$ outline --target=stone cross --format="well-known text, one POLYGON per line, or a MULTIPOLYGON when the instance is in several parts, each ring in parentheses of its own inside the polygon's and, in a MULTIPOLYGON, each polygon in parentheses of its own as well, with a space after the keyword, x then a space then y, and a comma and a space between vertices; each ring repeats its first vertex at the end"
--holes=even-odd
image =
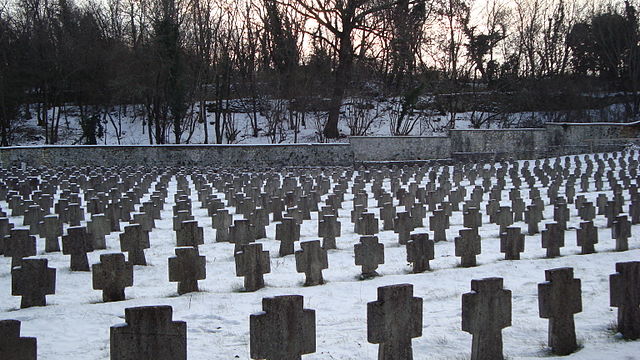
POLYGON ((379 231, 379 222, 374 213, 368 213, 366 212, 361 214, 360 218, 357 220, 358 226, 357 225, 358 230, 357 233, 361 235, 376 235, 379 231))
POLYGON ((557 203, 554 207, 554 221, 559 225, 561 230, 567 230, 567 223, 570 219, 570 211, 566 204, 562 202, 563 203, 557 203))
POLYGON ((270 260, 268 251, 262 251, 262 243, 252 243, 247 245, 243 245, 240 251, 236 252, 234 256, 236 268, 236 276, 244 276, 244 285, 245 291, 252 292, 264 287, 263 274, 270 272, 270 260))
POLYGON ((125 300, 125 288, 133 286, 133 265, 127 262, 126 263, 124 254, 120 253, 100 254, 100 263, 92 265, 93 290, 102 290, 102 297, 104 302, 120 301, 125 300))
POLYGON ((619 213, 617 208, 616 205, 615 201, 607 201, 605 209, 605 218, 607 219, 607 223, 606 228, 611 228, 615 219, 619 213))
POLYGON ((484 360, 503 359, 502 329, 511 326, 512 307, 511 300, 511 291, 503 288, 503 278, 487 278, 479 280, 471 280, 471 292, 462 295, 462 330, 472 334, 472 347, 471 360, 484 360))
POLYGON ((6 238, 10 235, 10 231, 13 227, 13 225, 9 220, 7 217, 0 217, 0 255, 4 254, 5 238, 6 238))
POLYGON ((305 273, 306 277, 304 286, 313 286, 323 284, 324 282, 322 275, 322 270, 328 268, 328 260, 327 251, 322 248, 319 240, 312 241, 305 241, 300 244, 302 249, 295 252, 296 266, 297 273, 305 273))
POLYGON ((520 260, 520 253, 524 252, 525 246, 525 238, 524 234, 521 234, 521 228, 516 226, 506 227, 506 231, 500 234, 500 252, 505 254, 505 260, 520 260))
POLYGON ((426 216, 426 209, 422 204, 418 203, 417 203, 412 206, 412 207, 410 211, 411 218, 413 221, 413 227, 416 228, 423 227, 423 220, 426 216))
POLYGON ((509 206, 500 206, 496 214, 495 219, 496 217, 496 222, 500 227, 499 233, 503 233, 507 227, 511 226, 514 223, 513 218, 513 214, 509 206))
POLYGON ((546 249, 546 257, 551 258, 560 256, 560 248, 564 246, 564 231, 560 229, 560 225, 554 222, 546 224, 546 229, 542 231, 542 247, 546 249))
POLYGON ((432 216, 429 217, 430 223, 430 228, 434 233, 434 242, 447 241, 446 236, 446 231, 449 227, 449 218, 442 209, 434 211, 432 216))
POLYGON ((420 273, 430 269, 429 261, 434 259, 435 255, 434 250, 434 241, 429 239, 429 233, 421 233, 419 234, 411 234, 410 239, 406 245, 407 257, 407 261, 413 264, 413 273, 420 273))
POLYGON ((513 218, 514 222, 518 222, 523 221, 523 214, 525 210, 525 201, 518 197, 512 200, 512 208, 514 217, 513 218))
POLYGON ((634 340, 640 339, 640 261, 616 263, 616 273, 610 276, 610 306, 618 308, 618 324, 617 329, 625 339, 634 340))
POLYGON ((616 251, 627 251, 629 248, 628 244, 628 240, 631 236, 631 224, 628 220, 628 218, 625 214, 621 216, 617 216, 613 222, 611 229, 612 238, 616 239, 616 251))
POLYGON ((322 237, 323 241, 322 247, 326 250, 332 249, 336 249, 336 238, 341 235, 341 223, 337 219, 336 215, 322 215, 322 220, 318 225, 318 236, 322 237))
POLYGON ((31 205, 27 207, 24 213, 23 222, 23 226, 29 226, 30 234, 34 235, 39 234, 39 226, 45 214, 43 210, 41 209, 39 205, 31 205))
POLYGON ((476 255, 481 254, 481 240, 476 229, 461 229, 459 232, 459 236, 454 238, 455 244, 455 256, 461 257, 461 267, 471 267, 476 266, 476 255))
POLYGON ((591 221, 595 219, 596 215, 596 210, 593 204, 593 203, 584 201, 578 211, 580 218, 585 221, 591 221))
POLYGON ((262 303, 263 312, 250 315, 250 358, 255 359, 278 360, 301 360, 301 355, 316 352, 316 335, 315 310, 303 309, 303 297, 299 295, 289 295, 263 298, 262 303))
POLYGON ((538 290, 539 312, 541 318, 549 319, 548 333, 548 344, 551 348, 554 354, 562 356, 568 355, 574 352, 578 348, 576 337, 574 319, 574 314, 578 313, 582 311, 581 289, 581 280, 573 278, 573 268, 566 267, 548 270, 545 271, 545 276, 546 282, 538 284, 538 290))
POLYGON ((187 326, 185 321, 172 321, 172 306, 142 306, 142 307, 125 308, 125 324, 114 325, 110 329, 110 360, 144 359, 165 360, 187 360, 187 326))
POLYGON ((578 246, 581 246, 581 254, 588 254, 595 253, 595 249, 594 245, 598 243, 598 229, 594 226, 593 221, 586 221, 580 223, 580 227, 577 231, 576 237, 578 246))
POLYGON ((176 216, 175 214, 172 219, 173 221, 173 229, 174 231, 178 231, 182 225, 184 221, 194 220, 193 216, 189 211, 185 210, 180 210, 176 212, 176 216))
POLYGON ((411 220, 409 212, 398 212, 394 221, 394 233, 397 233, 399 237, 399 245, 405 245, 407 241, 408 241, 410 237, 410 233, 413 229, 413 221, 411 220))
POLYGON ((607 206, 608 199, 606 194, 602 193, 599 193, 596 199, 597 215, 605 215, 605 210, 607 206))
POLYGON ((84 221, 84 211, 80 205, 81 204, 75 203, 70 203, 68 207, 69 224, 73 227, 79 227, 81 223, 81 221, 84 221))
POLYGON ((90 236, 92 243, 94 249, 106 249, 106 245, 105 236, 110 233, 110 226, 108 220, 104 214, 96 214, 91 216, 91 221, 87 223, 87 230, 90 236))
POLYGON ((251 224, 254 235, 256 240, 258 239, 267 238, 266 232, 266 228, 269 224, 269 213, 267 209, 262 207, 257 207, 251 215, 251 220, 252 218, 251 224))
POLYGON ((413 360, 412 339, 422 336, 423 314, 422 298, 413 297, 413 284, 401 284, 379 287, 377 301, 367 303, 367 339, 369 343, 379 344, 378 360, 413 360))
POLYGON ((114 203, 111 203, 107 205, 105 215, 106 215, 109 222, 110 230, 110 231, 114 232, 115 231, 120 231, 120 218, 119 213, 121 209, 120 209, 119 205, 114 203))
POLYGON ((206 278, 206 257, 199 255, 198 247, 179 247, 175 249, 176 257, 170 257, 168 261, 169 269, 169 282, 178 282, 178 294, 182 295, 186 293, 198 291, 198 280, 202 280, 206 278))
POLYGON ((359 225, 358 221, 362 214, 366 212, 368 210, 362 205, 356 205, 351 212, 350 217, 351 215, 351 222, 354 223, 354 232, 358 233, 359 229, 358 230, 359 225))
POLYGON ((87 255, 87 252, 93 251, 93 245, 86 228, 82 226, 75 226, 67 228, 67 235, 62 236, 62 246, 64 255, 70 255, 70 271, 90 271, 87 255))
POLYGON ((194 220, 190 220, 188 221, 183 221, 182 224, 178 230, 176 230, 176 242, 178 247, 182 247, 186 246, 197 247, 200 245, 204 244, 204 237, 203 228, 198 226, 198 222, 194 220))
POLYGON ((480 212, 478 207, 468 207, 463 213, 463 226, 466 228, 477 229, 482 226, 482 215, 480 212))
POLYGON ((226 208, 217 210, 212 218, 212 226, 216 231, 216 242, 229 242, 229 227, 232 225, 233 217, 226 208))
POLYGON ((527 234, 530 235, 537 234, 539 231, 539 223, 542 219, 541 212, 539 210, 537 205, 528 205, 525 214, 525 221, 528 225, 527 234))
POLYGON ((489 217, 490 222, 495 223, 496 221, 496 215, 499 209, 500 205, 500 204, 497 200, 493 199, 491 199, 487 204, 485 210, 486 208, 486 213, 489 217))
POLYGON ((37 339, 32 337, 20 337, 20 332, 21 322, 17 320, 0 320, 0 359, 13 360, 37 360, 37 339))
POLYGON ((275 239, 280 241, 279 255, 282 257, 287 255, 294 254, 294 243, 300 240, 300 225, 296 223, 295 218, 283 217, 282 222, 276 225, 276 234, 275 239))
MULTIPOLYGON (((155 228, 155 222, 153 218, 151 213, 137 212, 138 213, 133 213, 133 217, 130 223, 135 224, 140 224, 145 231, 150 232, 155 228)), ((192 220, 193 218, 191 215, 190 219, 192 220)))
POLYGON ((48 259, 24 258, 19 267, 15 267, 11 270, 12 280, 12 296, 22 296, 21 303, 21 308, 26 308, 34 306, 46 306, 46 295, 51 294, 55 294, 56 269, 48 267, 48 259))
POLYGON ((380 210, 380 217, 383 222, 383 231, 394 230, 394 220, 396 216, 396 209, 391 202, 386 202, 380 210))
POLYGON ((379 264, 384 264, 384 245, 378 242, 378 237, 374 236, 365 236, 360 238, 360 243, 354 245, 355 260, 355 264, 362 266, 361 278, 365 279, 377 276, 379 275, 375 270, 377 269, 379 264))
POLYGON ((12 268, 20 265, 22 258, 36 255, 36 241, 35 237, 29 234, 29 229, 25 228, 16 228, 10 230, 10 234, 9 237, 5 238, 4 245, 4 257, 12 257, 11 266, 12 268))
POLYGON ((150 247, 149 237, 149 233, 143 230, 139 224, 124 226, 124 232, 119 235, 121 252, 128 252, 128 261, 133 265, 147 265, 144 250, 150 247))
POLYGON ((629 213, 631 220, 632 225, 640 224, 640 198, 638 198, 638 195, 634 195, 630 203, 629 208, 629 213))

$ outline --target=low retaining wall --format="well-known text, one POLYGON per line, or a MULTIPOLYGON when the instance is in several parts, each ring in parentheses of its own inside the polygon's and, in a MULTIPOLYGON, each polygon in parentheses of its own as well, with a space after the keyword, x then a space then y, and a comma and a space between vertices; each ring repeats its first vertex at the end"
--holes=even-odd
POLYGON ((637 138, 640 134, 640 121, 631 123, 546 123, 546 134, 549 150, 554 155, 575 154, 589 152, 611 151, 618 150, 624 147, 627 142, 621 141, 616 146, 615 142, 622 139, 637 138))
POLYGON ((350 144, 296 144, 294 145, 197 145, 129 146, 45 146, 0 148, 0 160, 4 165, 15 164, 23 162, 33 166, 89 166, 94 165, 111 166, 115 165, 128 166, 176 166, 187 165, 233 167, 280 167, 303 166, 351 166, 354 161, 350 144))
POLYGON ((153 146, 149 145, 129 146, 45 146, 0 148, 0 163, 5 166, 24 162, 33 166, 54 166, 129 165, 174 166, 187 165, 254 168, 268 167, 323 166, 347 166, 364 163, 412 163, 424 161, 450 159, 464 161, 502 159, 506 158, 527 159, 591 152, 600 152, 620 150, 640 136, 640 122, 622 124, 606 123, 550 123, 539 129, 486 129, 451 130, 447 137, 350 137, 350 144, 296 144, 274 145, 171 145, 153 146))
POLYGON ((546 155, 547 141, 546 139, 547 135, 546 129, 486 129, 450 130, 451 148, 451 157, 455 159, 471 159, 492 157, 499 159, 505 158, 526 159, 534 159, 546 155))
POLYGON ((450 158, 451 141, 449 137, 420 137, 408 136, 404 137, 397 136, 393 137, 350 137, 350 143, 356 162, 403 161, 416 161, 425 160, 448 159, 450 158))

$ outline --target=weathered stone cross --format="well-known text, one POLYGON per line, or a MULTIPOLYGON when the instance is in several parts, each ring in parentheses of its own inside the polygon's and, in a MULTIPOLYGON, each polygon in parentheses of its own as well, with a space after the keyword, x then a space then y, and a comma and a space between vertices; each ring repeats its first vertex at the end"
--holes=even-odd
POLYGON ((133 265, 127 262, 126 263, 124 254, 120 253, 100 254, 100 262, 92 266, 93 290, 102 290, 102 297, 104 302, 120 301, 125 300, 125 288, 133 285, 133 265))
POLYGON ((301 355, 315 352, 316 346, 316 335, 315 310, 303 309, 303 297, 299 295, 289 295, 264 298, 262 302, 263 311, 259 313, 250 315, 250 357, 254 359, 279 360, 301 360, 301 355))
POLYGON ((20 337, 20 332, 21 322, 17 320, 0 320, 0 359, 19 360, 37 360, 37 339, 32 337, 20 337))
POLYGON ((150 247, 149 237, 149 233, 143 230, 140 224, 132 224, 124 227, 124 232, 119 235, 121 251, 128 252, 128 261, 133 265, 147 265, 144 250, 150 247))
POLYGON ((521 228, 516 226, 506 227, 506 231, 500 234, 500 252, 504 253, 506 260, 520 260, 520 253, 524 252, 525 244, 525 238, 524 234, 521 234, 521 228))
POLYGON ((67 235, 62 236, 62 242, 63 254, 70 255, 70 271, 90 271, 87 255, 87 252, 93 251, 93 245, 86 228, 81 226, 75 226, 67 228, 67 235))
POLYGON ((577 231, 576 237, 578 246, 581 246, 581 254, 590 254, 595 252, 594 244, 598 243, 598 229, 594 226, 593 221, 586 221, 580 223, 580 227, 577 231))
POLYGON ((461 257, 461 267, 471 267, 476 266, 476 255, 481 254, 481 240, 476 229, 462 229, 458 231, 460 235, 454 239, 455 243, 455 256, 461 257))
POLYGON ((295 218, 285 217, 282 220, 282 222, 276 225, 276 234, 275 239, 280 241, 279 255, 282 257, 287 255, 294 254, 294 243, 300 240, 300 225, 296 223, 295 218))
POLYGON ((198 222, 194 220, 190 220, 186 221, 183 221, 182 224, 178 230, 176 230, 176 243, 178 247, 190 246, 196 248, 200 245, 204 244, 204 235, 203 228, 198 226, 198 222))
POLYGON ((322 219, 318 226, 318 236, 322 237, 323 241, 322 245, 325 250, 336 249, 336 238, 341 235, 341 223, 337 219, 336 215, 322 215, 322 219))
POLYGON ((422 298, 413 297, 413 285, 409 284, 394 285, 379 287, 377 301, 367 303, 367 334, 368 342, 379 345, 378 360, 413 360, 412 343, 412 338, 420 337, 422 333, 423 311, 422 298))
POLYGON ((56 269, 48 267, 48 259, 41 259, 27 258, 22 260, 20 266, 13 268, 11 272, 12 278, 12 296, 22 296, 21 303, 21 308, 26 308, 34 306, 46 306, 46 295, 55 293, 56 269))
POLYGON ((610 276, 610 306, 618 308, 618 331, 622 334, 625 339, 636 340, 640 338, 640 261, 616 263, 616 273, 610 276))
POLYGON ((581 290, 581 280, 573 278, 573 268, 558 268, 545 271, 546 282, 538 284, 539 313, 541 318, 549 319, 548 333, 548 342, 554 354, 564 356, 572 353, 577 349, 577 345, 574 320, 573 315, 582 311, 581 290))
POLYGON ((430 230, 434 232, 434 242, 447 241, 446 236, 446 231, 449 227, 449 218, 446 214, 444 210, 440 209, 434 211, 432 216, 428 219, 430 220, 429 227, 430 225, 430 230))
POLYGON ((302 249, 295 252, 296 266, 297 272, 302 273, 304 272, 306 276, 305 286, 313 286, 323 284, 324 282, 322 275, 322 270, 328 268, 328 260, 327 251, 322 248, 319 240, 315 240, 313 241, 305 241, 300 244, 302 249))
POLYGON ((551 258, 560 256, 560 248, 564 246, 564 231, 560 229, 560 224, 553 222, 546 224, 546 229, 542 233, 542 247, 546 249, 546 257, 551 258))
POLYGON ((360 243, 354 245, 355 260, 355 264, 362 266, 361 277, 363 279, 374 277, 378 275, 376 270, 379 264, 384 264, 384 245, 378 242, 378 237, 374 236, 366 236, 360 238, 360 243))
POLYGON ((628 240, 631 236, 631 224, 628 220, 628 218, 625 214, 620 216, 616 216, 613 222, 611 229, 612 236, 616 241, 616 251, 627 251, 629 248, 628 244, 628 240))
POLYGON ((503 288, 503 278, 488 278, 479 280, 471 280, 471 292, 462 295, 462 330, 472 334, 472 347, 471 360, 503 360, 502 329, 511 326, 511 314, 512 310, 511 297, 511 291, 503 288))
POLYGON ((187 247, 179 247, 175 249, 176 257, 170 257, 168 261, 169 269, 169 282, 178 282, 178 294, 182 295, 186 293, 198 291, 198 280, 202 280, 206 278, 206 257, 199 255, 198 248, 189 246, 187 247))
POLYGON ((270 272, 270 260, 268 251, 262 251, 262 243, 251 243, 242 247, 240 251, 235 253, 236 276, 243 276, 245 291, 252 292, 264 287, 264 283, 263 274, 270 272))
POLYGON ((35 237, 29 234, 29 229, 25 228, 17 228, 12 230, 11 228, 9 237, 4 239, 4 257, 12 257, 11 266, 12 268, 20 265, 22 258, 36 255, 36 241, 35 237))
POLYGON ((187 360, 187 326, 185 321, 172 321, 172 306, 144 306, 125 309, 125 324, 114 325, 110 329, 110 352, 112 360, 144 359, 165 360, 187 360))
POLYGON ((412 234, 406 245, 407 255, 407 261, 413 264, 413 273, 420 273, 430 269, 429 261, 434 259, 435 256, 434 251, 434 241, 429 239, 429 233, 421 233, 419 234, 412 234))

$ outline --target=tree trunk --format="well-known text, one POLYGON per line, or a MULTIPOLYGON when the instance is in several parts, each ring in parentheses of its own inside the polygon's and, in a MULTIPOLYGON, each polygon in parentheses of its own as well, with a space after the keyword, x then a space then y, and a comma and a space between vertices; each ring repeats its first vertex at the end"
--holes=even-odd
POLYGON ((206 109, 206 103, 205 99, 200 101, 200 106, 199 110, 200 118, 203 124, 204 128, 204 143, 207 144, 209 143, 208 136, 208 125, 206 109))
POLYGON ((323 131, 325 138, 330 139, 337 139, 339 136, 338 123, 342 104, 346 88, 350 80, 353 62, 353 50, 350 36, 351 32, 350 28, 346 27, 340 35, 339 62, 335 74, 335 82, 331 99, 329 113, 327 122, 323 131))

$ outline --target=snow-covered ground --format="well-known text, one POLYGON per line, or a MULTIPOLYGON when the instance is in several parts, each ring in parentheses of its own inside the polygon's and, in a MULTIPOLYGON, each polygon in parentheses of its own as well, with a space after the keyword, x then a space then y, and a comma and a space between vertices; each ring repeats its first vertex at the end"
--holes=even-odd
MULTIPOLYGON (((145 251, 149 266, 134 266, 134 287, 126 289, 126 301, 102 304, 100 291, 92 290, 91 272, 69 272, 69 257, 58 253, 44 253, 44 240, 38 237, 38 256, 49 258, 49 266, 57 269, 56 294, 47 296, 48 306, 20 309, 20 298, 11 296, 10 258, 0 258, 0 319, 16 319, 22 321, 22 336, 37 336, 39 359, 79 359, 92 360, 109 358, 109 326, 124 322, 124 308, 145 305, 172 305, 174 319, 188 322, 188 359, 249 359, 249 315, 261 311, 261 298, 280 295, 303 294, 305 307, 316 310, 317 350, 304 359, 377 359, 378 346, 367 342, 366 303, 376 300, 378 286, 409 283, 414 285, 414 295, 423 299, 423 336, 413 340, 414 359, 466 359, 470 357, 471 335, 461 330, 461 295, 470 291, 470 280, 488 277, 503 277, 505 287, 513 293, 513 325, 503 331, 505 355, 510 359, 553 358, 546 347, 548 320, 540 319, 538 313, 537 284, 544 281, 544 270, 568 266, 573 267, 575 277, 582 280, 583 311, 575 316, 576 332, 583 349, 565 359, 640 359, 640 342, 624 341, 615 335, 616 309, 609 306, 609 275, 615 272, 615 263, 640 260, 640 227, 633 226, 629 252, 614 252, 615 242, 603 216, 597 216, 595 223, 599 230, 600 243, 596 245, 597 254, 581 255, 575 239, 580 220, 574 207, 570 203, 571 217, 565 237, 567 246, 561 250, 563 257, 545 260, 540 235, 526 236, 526 249, 520 261, 505 261, 499 250, 498 226, 489 223, 486 215, 480 230, 483 248, 476 268, 459 268, 459 259, 455 257, 453 239, 462 227, 462 212, 454 212, 447 235, 448 240, 435 245, 436 259, 431 261, 432 271, 420 274, 411 274, 404 247, 397 245, 397 235, 390 231, 382 231, 378 235, 385 248, 385 263, 379 267, 380 278, 362 281, 357 279, 361 269, 355 265, 353 247, 359 238, 349 220, 353 195, 347 193, 340 214, 343 235, 337 239, 338 250, 329 250, 329 268, 324 271, 325 286, 303 287, 304 275, 296 272, 294 256, 278 257, 279 242, 274 239, 276 222, 267 227, 267 238, 258 240, 271 255, 271 273, 265 275, 266 288, 251 293, 241 292, 243 279, 235 276, 233 244, 215 242, 215 233, 205 209, 201 209, 194 189, 192 193, 194 217, 204 229, 205 244, 200 246, 200 254, 207 258, 207 279, 199 282, 200 292, 177 296, 177 284, 168 282, 168 257, 173 256, 176 239, 171 220, 176 182, 174 178, 170 184, 168 197, 160 220, 150 234, 151 248, 145 251)), ((120 251, 117 232, 107 236, 108 249, 89 253, 90 264, 98 263, 100 254, 120 251)), ((304 222, 301 228, 301 241, 317 239, 317 213, 312 213, 312 219, 304 222)), ((541 228, 552 219, 553 209, 547 205, 541 228)), ((370 196, 368 210, 378 214, 374 201, 370 196)), ((598 193, 594 191, 584 194, 593 203, 598 193)), ((13 217, 9 220, 18 226, 22 225, 22 217, 13 217)), ((502 203, 509 206, 508 191, 503 191, 502 203)), ((526 183, 520 192, 528 204, 526 183)), ((526 223, 515 223, 526 232, 526 223)), ((606 187, 604 191, 611 199, 612 191, 606 187)), ((7 209, 7 202, 0 202, 0 207, 7 209)), ((414 232, 429 231, 423 227, 414 232)), ((543 199, 547 189, 541 189, 543 199)))
MULTIPOLYGON (((445 136, 453 118, 452 129, 470 129, 475 122, 481 129, 492 129, 508 127, 527 127, 540 126, 546 122, 567 121, 567 112, 528 112, 508 114, 496 114, 485 112, 438 113, 431 110, 424 110, 416 119, 415 123, 408 135, 417 136, 445 136)), ((327 141, 320 136, 327 116, 324 112, 306 113, 304 125, 300 119, 297 135, 287 119, 282 120, 282 126, 276 126, 275 134, 270 135, 269 118, 273 118, 273 113, 268 111, 257 114, 258 136, 254 137, 251 122, 251 114, 238 110, 231 117, 229 129, 237 130, 237 136, 231 142, 224 133, 222 143, 260 144, 279 143, 314 143, 327 141)), ((143 107, 139 105, 113 107, 108 115, 101 114, 101 123, 105 134, 96 140, 99 145, 132 145, 149 144, 149 130, 146 124, 143 107)), ((372 121, 365 131, 355 134, 371 136, 392 136, 392 125, 391 116, 398 108, 393 106, 394 98, 379 102, 375 101, 368 105, 374 108, 367 110, 367 118, 372 121)), ((79 118, 79 113, 77 107, 69 106, 62 110, 59 128, 59 139, 57 145, 84 144, 79 118)), ((17 123, 10 145, 45 145, 44 128, 36 125, 36 111, 32 109, 30 119, 17 123)), ((623 106, 613 105, 604 109, 584 111, 579 117, 583 121, 617 122, 622 120, 623 106)), ((205 143, 204 123, 187 122, 183 126, 185 130, 181 138, 181 143, 200 144, 205 143)), ((354 117, 349 105, 345 105, 339 123, 339 132, 345 136, 331 142, 347 142, 352 132, 349 126, 354 117)), ((208 143, 215 143, 214 113, 207 113, 208 143)), ((173 128, 169 126, 166 138, 166 143, 175 143, 173 128)), ((50 118, 56 117, 57 111, 51 108, 48 112, 50 118)), ((235 108, 240 108, 241 99, 233 102, 235 108)), ((200 106, 194 105, 192 114, 197 114, 200 106)), ((276 106, 277 101, 271 101, 272 106, 276 106)), ((575 115, 569 119, 575 121, 575 115)), ((361 100, 353 100, 360 104, 361 100)))

